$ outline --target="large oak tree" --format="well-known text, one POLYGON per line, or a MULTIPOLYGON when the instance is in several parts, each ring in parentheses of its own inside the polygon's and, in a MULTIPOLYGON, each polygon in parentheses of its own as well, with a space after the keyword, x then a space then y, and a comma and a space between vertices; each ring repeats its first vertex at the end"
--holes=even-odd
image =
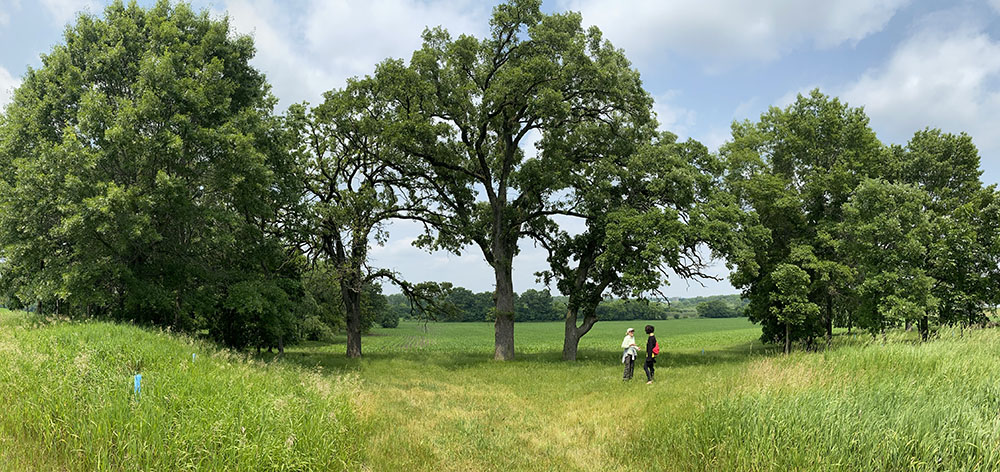
POLYGON ((390 60, 381 66, 378 75, 398 87, 395 104, 400 115, 395 133, 402 149, 424 162, 416 177, 428 183, 435 193, 434 213, 421 218, 431 231, 423 242, 432 247, 457 250, 466 245, 476 245, 495 273, 495 359, 506 360, 514 357, 514 290, 511 274, 519 243, 534 221, 565 212, 570 176, 612 142, 593 141, 591 149, 576 149, 572 154, 561 144, 574 128, 586 123, 615 123, 611 130, 628 132, 650 121, 652 101, 623 53, 604 40, 598 28, 583 29, 579 13, 542 14, 539 0, 515 0, 495 7, 488 37, 452 36, 440 28, 425 31, 423 47, 414 53, 408 66, 390 60), (535 157, 525 152, 532 137, 539 137, 535 157))

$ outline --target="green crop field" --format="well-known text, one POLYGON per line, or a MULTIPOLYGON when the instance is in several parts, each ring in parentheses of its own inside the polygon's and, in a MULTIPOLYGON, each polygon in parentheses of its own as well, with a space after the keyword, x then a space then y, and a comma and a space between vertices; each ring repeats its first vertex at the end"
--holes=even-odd
POLYGON ((760 330, 743 319, 684 319, 653 322, 663 348, 655 383, 647 386, 640 367, 633 382, 622 383, 619 344, 627 326, 641 330, 644 322, 601 322, 582 340, 579 363, 560 362, 562 326, 558 323, 523 323, 516 326, 517 359, 511 362, 491 361, 493 327, 485 323, 403 323, 397 329, 377 329, 364 339, 364 360, 346 360, 343 342, 294 346, 280 360, 269 354, 253 359, 167 333, 104 323, 35 324, 27 315, 0 311, 0 467, 4 470, 863 470, 1000 470, 1000 333, 995 330, 942 330, 934 341, 920 345, 909 332, 890 335, 887 340, 839 334, 831 351, 783 356, 756 341, 760 330), (134 398, 132 374, 141 370, 145 382, 140 398, 134 398))

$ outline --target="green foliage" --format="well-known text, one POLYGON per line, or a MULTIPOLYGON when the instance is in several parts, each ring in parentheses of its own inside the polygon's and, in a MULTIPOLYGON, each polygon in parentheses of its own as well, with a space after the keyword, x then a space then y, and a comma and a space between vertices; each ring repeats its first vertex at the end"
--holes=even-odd
POLYGON ((980 180, 980 158, 970 136, 964 134, 956 135, 928 129, 916 133, 906 146, 892 148, 900 169, 895 178, 900 182, 914 185, 927 194, 924 206, 930 226, 927 231, 934 236, 928 241, 924 268, 928 276, 934 279, 929 289, 932 296, 940 301, 936 312, 943 323, 981 323, 985 321, 985 310, 1000 301, 997 242, 1000 237, 1000 223, 995 186, 984 188, 980 180))
MULTIPOLYGON (((695 141, 677 142, 675 134, 663 133, 653 139, 651 135, 639 133, 624 139, 632 141, 618 145, 605 155, 594 156, 595 160, 575 182, 573 190, 577 196, 572 212, 586 224, 586 230, 575 235, 542 227, 533 233, 548 251, 549 270, 539 274, 548 283, 553 283, 567 297, 567 323, 576 326, 578 313, 583 316, 583 323, 574 331, 566 330, 567 360, 572 359, 573 344, 602 316, 599 305, 608 292, 620 297, 640 298, 668 283, 668 269, 681 278, 705 277, 703 271, 707 264, 700 253, 708 247, 720 255, 728 251, 733 226, 739 212, 731 198, 719 191, 720 163, 704 146, 695 141)), ((649 317, 662 318, 659 313, 649 317)))
POLYGON ((388 129, 393 122, 392 109, 384 95, 385 84, 367 78, 350 80, 345 89, 326 92, 323 103, 311 109, 298 105, 291 106, 288 113, 290 128, 300 140, 294 151, 304 183, 303 199, 306 203, 300 240, 314 259, 331 266, 327 271, 338 288, 349 340, 347 354, 352 357, 361 357, 361 334, 371 326, 372 318, 365 319, 365 312, 378 312, 378 322, 391 326, 396 320, 387 309, 363 309, 361 305, 380 299, 364 295, 379 277, 404 285, 392 272, 369 267, 369 248, 373 243, 381 244, 388 238, 384 225, 391 219, 405 217, 419 210, 422 204, 419 183, 405 179, 406 159, 393 144, 388 129))
POLYGON ((831 335, 834 319, 845 319, 850 315, 845 297, 852 284, 851 258, 840 250, 840 228, 844 218, 842 208, 864 176, 886 174, 885 153, 862 111, 814 91, 808 96, 799 96, 795 103, 782 110, 773 107, 756 122, 733 123, 732 140, 720 150, 727 167, 726 183, 728 189, 749 213, 739 228, 739 244, 733 246, 729 262, 735 266, 731 281, 750 301, 747 311, 749 318, 763 325, 762 339, 770 341, 801 340, 808 342, 821 334, 831 335))
POLYGON ((749 317, 763 325, 763 340, 782 341, 786 336, 809 343, 824 330, 828 340, 835 322, 847 327, 858 325, 875 333, 897 325, 919 323, 923 338, 928 338, 930 322, 977 324, 986 323, 986 310, 1000 299, 997 242, 1000 237, 1000 214, 995 187, 982 187, 978 153, 969 136, 948 134, 929 129, 917 132, 905 147, 883 148, 868 127, 865 115, 815 91, 782 111, 774 107, 755 124, 749 122, 733 124, 733 140, 721 149, 728 168, 727 185, 749 212, 730 262, 737 266, 731 278, 750 300, 749 317))
MULTIPOLYGON (((304 274, 303 278, 307 301, 307 308, 315 320, 310 323, 320 323, 332 332, 338 332, 344 329, 347 323, 347 312, 341 292, 340 280, 329 264, 318 263, 304 274)), ((364 286, 359 302, 360 315, 359 330, 366 334, 376 323, 383 326, 391 324, 395 314, 390 307, 389 301, 378 284, 369 283, 364 286)), ((320 334, 326 331, 321 328, 314 327, 320 334)))
POLYGON ((398 116, 390 132, 402 149, 419 160, 410 176, 432 190, 432 210, 422 217, 430 232, 419 242, 427 247, 457 251, 465 245, 476 245, 494 270, 497 282, 495 302, 497 331, 495 358, 513 359, 514 288, 512 281, 513 260, 518 251, 518 242, 527 230, 542 231, 549 216, 566 212, 573 199, 571 188, 596 157, 615 154, 615 146, 631 142, 621 136, 637 137, 651 125, 651 99, 623 53, 604 40, 597 27, 584 28, 579 13, 542 13, 540 0, 515 0, 495 6, 488 37, 452 36, 439 27, 424 32, 422 48, 414 52, 407 66, 398 60, 381 63, 375 77, 392 90, 398 116), (531 133, 541 134, 536 156, 528 158, 522 146, 531 133))
MULTIPOLYGON (((83 14, 65 32, 64 41, 42 57, 42 67, 28 70, 0 127, 0 291, 24 305, 39 305, 43 312, 84 316, 107 316, 187 330, 224 326, 242 329, 241 323, 213 319, 219 311, 229 311, 242 320, 284 310, 298 290, 289 281, 298 277, 276 235, 286 227, 277 222, 278 209, 296 203, 297 184, 279 120, 269 114, 275 103, 263 75, 248 64, 255 50, 249 37, 232 34, 227 21, 212 20, 207 12, 197 14, 187 5, 161 1, 149 10, 115 1, 100 18, 83 14), (267 289, 268 294, 245 303, 229 295, 247 291, 248 284, 267 289)), ((220 333, 220 340, 248 339, 249 333, 220 333)), ((282 323, 269 333, 281 335, 287 324, 282 323)))
POLYGON ((517 300, 517 319, 523 321, 552 321, 560 319, 562 314, 556 311, 552 296, 548 290, 541 290, 529 289, 521 293, 517 300))
POLYGON ((741 306, 734 306, 718 298, 712 300, 700 303, 696 307, 698 316, 704 318, 727 318, 743 316, 741 306))
POLYGON ((930 212, 924 210, 929 203, 928 195, 920 189, 904 184, 891 184, 877 180, 866 180, 860 184, 851 200, 844 208, 845 218, 846 250, 853 255, 859 283, 856 288, 857 324, 874 332, 905 322, 915 322, 935 312, 939 300, 931 294, 935 280, 927 274, 927 258, 933 235, 930 212))
MULTIPOLYGON (((725 307, 723 317, 745 317, 743 310, 747 302, 738 295, 717 295, 707 297, 675 298, 668 301, 654 300, 634 300, 609 298, 601 300, 596 309, 597 315, 601 320, 664 320, 670 318, 691 318, 702 316, 698 310, 698 305, 709 304, 725 307)), ((403 294, 386 295, 388 309, 401 319, 410 319, 471 322, 478 321, 492 321, 491 315, 493 294, 489 292, 474 293, 463 287, 449 287, 439 304, 448 308, 442 317, 422 312, 421 306, 415 306, 411 313, 409 299, 403 294)), ((547 295, 548 291, 529 290, 516 297, 519 320, 528 321, 549 321, 562 320, 565 313, 568 297, 547 295)))

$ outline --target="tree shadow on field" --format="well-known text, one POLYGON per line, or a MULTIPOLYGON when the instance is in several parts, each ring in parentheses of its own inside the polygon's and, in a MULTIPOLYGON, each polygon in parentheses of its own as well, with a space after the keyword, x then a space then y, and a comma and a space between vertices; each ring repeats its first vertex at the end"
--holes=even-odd
POLYGON ((755 359, 774 357, 781 354, 781 349, 773 346, 764 346, 757 342, 751 343, 742 343, 729 346, 702 350, 666 351, 657 358, 657 367, 697 367, 745 363, 755 359))

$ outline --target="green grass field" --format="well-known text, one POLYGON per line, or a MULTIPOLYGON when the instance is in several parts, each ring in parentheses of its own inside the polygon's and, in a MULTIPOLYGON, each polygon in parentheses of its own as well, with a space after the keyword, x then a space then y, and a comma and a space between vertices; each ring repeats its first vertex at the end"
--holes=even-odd
POLYGON ((886 342, 840 334, 829 352, 782 355, 756 341, 760 330, 743 319, 684 319, 653 322, 664 351, 657 363, 657 382, 647 386, 639 365, 633 382, 622 383, 619 344, 627 326, 641 330, 644 322, 601 322, 582 340, 579 363, 560 362, 562 326, 558 323, 523 323, 516 326, 517 360, 502 363, 491 361, 493 326, 486 324, 404 322, 398 329, 378 329, 364 339, 364 360, 344 359, 344 341, 291 347, 283 358, 249 359, 168 334, 100 323, 32 326, 24 314, 0 314, 0 464, 7 470, 173 470, 177 469, 310 470, 1000 470, 1000 332, 943 330, 935 341, 920 345, 909 332, 892 335, 886 342), (132 395, 132 373, 138 366, 150 383, 137 402, 132 395))

